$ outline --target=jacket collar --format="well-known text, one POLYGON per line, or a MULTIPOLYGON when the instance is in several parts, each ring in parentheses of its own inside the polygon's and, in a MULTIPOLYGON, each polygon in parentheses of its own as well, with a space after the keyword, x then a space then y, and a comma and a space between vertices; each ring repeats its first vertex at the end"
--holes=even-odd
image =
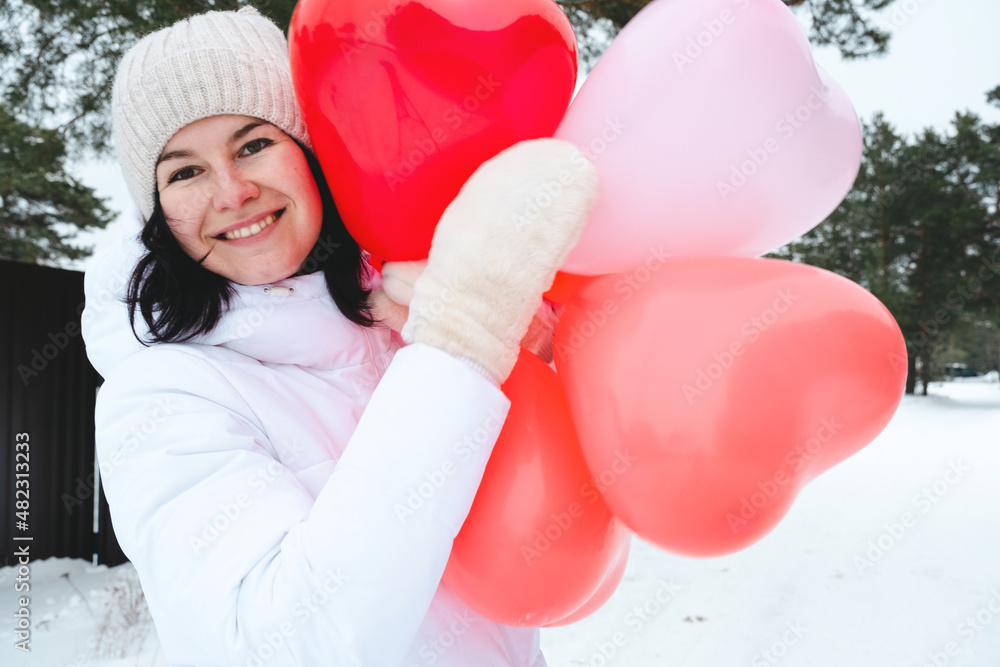
POLYGON ((193 339, 193 343, 226 347, 263 362, 296 365, 327 369, 360 364, 369 350, 363 328, 347 319, 340 311, 329 293, 323 272, 316 272, 279 281, 269 285, 251 286, 236 285, 237 294, 229 309, 212 331, 193 339))
MULTIPOLYGON (((267 285, 251 286, 235 285, 236 295, 214 330, 190 340, 195 344, 224 347, 266 363, 299 365, 327 369, 360 364, 372 354, 364 328, 350 321, 341 313, 330 295, 322 271, 290 278, 267 285)), ((85 306, 81 318, 82 331, 91 363, 105 379, 127 358, 145 349, 132 332, 124 299, 128 278, 144 251, 136 234, 129 233, 110 244, 93 258, 85 273, 85 306)), ((146 341, 150 333, 141 317, 136 317, 135 332, 146 341)), ((381 281, 381 275, 372 269, 367 286, 374 289, 381 281)))

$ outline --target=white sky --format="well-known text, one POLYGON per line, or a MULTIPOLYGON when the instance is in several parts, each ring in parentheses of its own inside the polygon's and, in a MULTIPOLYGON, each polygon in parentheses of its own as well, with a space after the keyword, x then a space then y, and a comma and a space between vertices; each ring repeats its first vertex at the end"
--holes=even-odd
MULTIPOLYGON (((1000 122, 1000 111, 985 104, 985 92, 1000 84, 1000 0, 898 0, 882 16, 885 26, 893 29, 889 55, 883 57, 851 62, 841 60, 836 49, 814 48, 817 63, 843 86, 862 119, 869 120, 874 112, 881 110, 900 132, 911 135, 930 125, 945 132, 957 110, 971 110, 990 122, 1000 122)), ((137 224, 134 220, 135 213, 116 162, 107 162, 78 165, 73 172, 102 196, 110 197, 110 207, 122 213, 108 229, 94 234, 80 234, 75 242, 79 245, 93 245, 97 248, 124 226, 137 224)), ((65 268, 86 269, 85 261, 64 264, 65 268)))

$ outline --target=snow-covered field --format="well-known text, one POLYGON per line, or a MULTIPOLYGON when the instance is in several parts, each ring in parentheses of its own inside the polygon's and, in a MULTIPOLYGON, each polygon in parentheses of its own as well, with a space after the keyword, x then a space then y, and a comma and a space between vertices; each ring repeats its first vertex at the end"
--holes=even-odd
POLYGON ((763 667, 780 664, 784 667, 997 667, 1000 655, 1000 385, 976 380, 931 384, 929 397, 905 397, 893 420, 873 444, 807 485, 782 523, 758 544, 731 556, 702 560, 673 556, 635 540, 622 585, 602 609, 571 627, 543 630, 542 648, 551 666, 763 667), (668 603, 659 604, 661 581, 679 588, 668 603), (900 523, 905 513, 913 516, 899 538, 900 523), (605 663, 604 652, 616 654, 605 663))
MULTIPOLYGON (((604 608, 572 626, 542 630, 542 647, 550 667, 655 666, 686 667, 896 667, 983 667, 1000 665, 1000 453, 1000 385, 994 377, 932 384, 930 397, 905 397, 891 424, 868 448, 809 484, 780 525, 757 545, 731 556, 701 560, 672 556, 636 539, 622 584, 604 608)), ((13 633, 6 630, 0 652, 0 665, 14 667, 112 667, 165 665, 130 566, 94 568, 82 560, 53 559, 31 563, 32 652, 15 651, 13 633)), ((12 628, 10 613, 17 609, 13 568, 0 569, 0 609, 12 628)))

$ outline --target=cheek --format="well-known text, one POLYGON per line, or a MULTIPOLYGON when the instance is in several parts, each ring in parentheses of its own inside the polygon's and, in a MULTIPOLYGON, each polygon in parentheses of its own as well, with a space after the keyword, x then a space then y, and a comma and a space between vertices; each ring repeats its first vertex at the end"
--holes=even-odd
POLYGON ((313 213, 313 225, 317 235, 322 225, 323 210, 321 197, 314 183, 309 193, 311 203, 310 207, 313 213))
POLYGON ((297 233, 298 237, 296 245, 298 255, 308 255, 315 247, 321 234, 322 228, 322 208, 321 201, 318 194, 313 202, 311 200, 309 205, 302 208, 303 212, 306 216, 301 223, 297 233))
POLYGON ((168 226, 181 243, 200 240, 199 232, 203 217, 203 213, 191 198, 172 194, 165 196, 161 196, 161 206, 167 221, 168 226))
POLYGON ((305 226, 311 236, 318 236, 322 223, 323 212, 321 199, 318 188, 304 159, 295 171, 296 181, 294 188, 299 205, 306 217, 305 226))
POLYGON ((206 253, 206 245, 199 235, 199 225, 190 221, 190 219, 170 218, 164 207, 165 214, 168 215, 167 225, 178 244, 187 256, 196 260, 200 260, 206 253))

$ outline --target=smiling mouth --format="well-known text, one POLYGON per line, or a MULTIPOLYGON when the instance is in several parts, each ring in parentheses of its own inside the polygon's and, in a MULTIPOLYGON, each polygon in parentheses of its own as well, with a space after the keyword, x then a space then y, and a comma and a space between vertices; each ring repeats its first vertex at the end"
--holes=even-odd
POLYGON ((275 222, 283 214, 285 209, 281 209, 260 221, 249 226, 226 232, 215 237, 221 240, 235 240, 250 237, 259 233, 275 222))

